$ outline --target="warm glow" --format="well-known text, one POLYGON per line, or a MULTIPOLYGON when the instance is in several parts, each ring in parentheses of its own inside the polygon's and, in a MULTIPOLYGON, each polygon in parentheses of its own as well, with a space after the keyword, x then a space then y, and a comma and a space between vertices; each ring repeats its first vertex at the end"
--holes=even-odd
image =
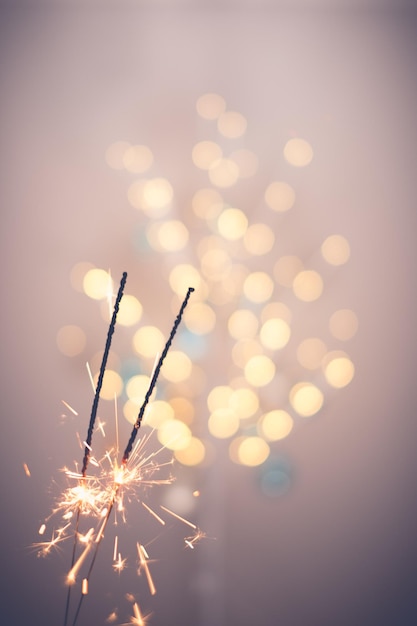
POLYGON ((83 289, 86 295, 93 299, 99 300, 107 298, 112 292, 113 286, 113 282, 109 273, 102 269, 97 268, 93 268, 86 273, 83 280, 83 289))
POLYGON ((253 339, 243 339, 238 341, 235 345, 232 350, 232 358, 234 363, 239 367, 244 368, 249 360, 254 356, 261 355, 265 352, 262 347, 258 342, 253 339))
POLYGON ((331 235, 323 243, 321 247, 321 252, 324 259, 330 264, 336 266, 342 265, 348 261, 350 254, 350 247, 346 238, 340 235, 331 235))
POLYGON ((271 278, 266 272, 258 271, 248 275, 244 282, 243 289, 245 295, 250 301, 258 303, 267 301, 271 296, 273 292, 274 286, 273 280, 271 278))
POLYGON ((192 201, 192 207, 195 214, 202 219, 209 220, 217 217, 220 213, 224 204, 223 200, 220 194, 217 190, 209 188, 204 188, 197 191, 194 195, 192 201))
POLYGON ((212 308, 207 304, 202 302, 198 302, 191 305, 189 305, 184 314, 184 324, 190 331, 196 334, 201 334, 201 335, 210 333, 214 328, 216 320, 216 315, 212 308))
POLYGON ((259 398, 256 392, 249 388, 242 387, 234 390, 231 395, 229 401, 230 409, 231 407, 239 419, 245 419, 250 417, 255 414, 259 407, 259 398))
POLYGON ((248 223, 247 217, 241 209, 232 208, 228 208, 221 213, 217 221, 218 232, 225 238, 232 241, 237 240, 243 237, 246 231, 248 223))
POLYGON ((165 379, 175 383, 186 380, 190 377, 192 369, 192 362, 188 355, 181 351, 177 350, 171 350, 165 358, 161 374, 165 379))
POLYGON ((288 325, 291 323, 292 315, 290 309, 286 305, 281 302, 270 302, 262 309, 261 316, 262 321, 265 322, 270 319, 275 318, 279 318, 285 321, 288 325))
POLYGON ((144 182, 142 193, 142 208, 149 217, 159 217, 166 214, 170 210, 170 206, 173 198, 173 189, 169 181, 163 178, 155 178, 144 182))
POLYGON ((195 145, 192 151, 192 159, 195 166, 201 169, 205 170, 209 170, 213 163, 222 157, 223 155, 221 147, 216 143, 212 141, 201 141, 195 145))
POLYGON ((141 318, 142 314, 142 306, 138 299, 132 295, 127 295, 125 294, 122 299, 120 303, 119 310, 117 317, 117 323, 123 326, 131 326, 138 323, 141 318))
POLYGON ((174 412, 175 418, 179 419, 187 424, 193 423, 195 410, 192 402, 186 398, 180 397, 176 397, 174 398, 170 398, 169 403, 172 408, 174 412))
POLYGON ((239 175, 239 169, 235 162, 229 159, 219 159, 213 163, 209 170, 209 177, 212 184, 220 188, 225 188, 233 186, 237 182, 239 175))
POLYGON ((323 393, 313 384, 309 382, 300 382, 292 387, 289 396, 290 402, 294 410, 300 415, 304 417, 312 416, 320 410, 323 404, 323 393))
POLYGON ((333 388, 342 388, 348 385, 354 377, 354 365, 347 355, 342 352, 335 351, 327 354, 323 361, 323 367, 326 380, 333 388))
POLYGON ((213 281, 223 280, 228 275, 231 264, 231 260, 227 251, 221 248, 215 248, 213 247, 203 254, 201 258, 201 270, 205 277, 213 281))
POLYGON ((259 426, 260 434, 270 441, 275 441, 280 440, 288 436, 292 429, 294 424, 292 417, 285 411, 277 409, 270 411, 263 415, 259 421, 259 426))
POLYGON ((126 393, 129 399, 142 403, 147 391, 150 382, 150 378, 145 375, 135 375, 129 379, 126 385, 126 393))
MULTIPOLYGON (((102 387, 100 393, 100 398, 107 400, 114 400, 115 396, 119 397, 121 395, 123 388, 123 381, 119 374, 113 370, 107 368, 104 374, 102 387)), ((94 377, 94 383, 96 387, 98 378, 98 372, 94 377)))
POLYGON ((184 465, 189 466, 195 466, 201 464, 204 460, 206 452, 205 447, 202 441, 195 437, 191 437, 191 438, 187 447, 179 450, 175 450, 174 455, 177 461, 184 465))
POLYGON ((190 444, 192 436, 189 427, 184 422, 174 419, 168 420, 162 423, 158 430, 158 438, 162 445, 166 446, 169 450, 179 450, 187 448, 190 444))
POLYGON ((245 133, 247 126, 247 122, 245 118, 241 113, 233 111, 225 111, 219 116, 217 125, 220 133, 224 136, 228 138, 237 138, 241 136, 245 133))
POLYGON ((251 311, 247 309, 238 309, 232 313, 228 321, 228 331, 231 336, 236 339, 244 339, 254 337, 258 329, 259 322, 258 321, 258 317, 251 311))
POLYGON ((272 350, 278 350, 286 346, 290 338, 291 331, 287 322, 279 318, 271 318, 262 325, 260 332, 260 339, 262 344, 266 347, 272 350))
POLYGON ((355 313, 349 309, 340 309, 331 316, 329 322, 329 328, 332 335, 336 338, 342 341, 347 341, 353 337, 356 333, 358 328, 358 319, 355 313))
POLYGON ((63 327, 57 332, 56 340, 58 348, 62 354, 69 357, 73 357, 83 352, 86 344, 86 337, 84 331, 79 326, 73 325, 68 325, 63 327))
POLYGON ((148 170, 151 166, 153 162, 153 155, 150 149, 144 145, 136 145, 132 146, 129 146, 125 151, 123 155, 123 165, 126 170, 133 173, 142 173, 148 170))
POLYGON ((274 267, 274 275, 277 281, 281 286, 288 287, 292 287, 293 281, 297 274, 303 270, 303 264, 301 260, 296 256, 290 255, 288 256, 283 256, 279 258, 274 267))
POLYGON ((269 445, 261 437, 251 436, 243 439, 237 449, 237 456, 240 463, 252 467, 260 465, 265 462, 269 455, 270 451, 269 445))
POLYGON ((229 408, 219 408, 212 412, 208 421, 208 427, 210 434, 217 438, 227 438, 233 436, 239 428, 239 419, 233 410, 229 408))
POLYGON ((247 381, 255 387, 259 387, 267 385, 273 378, 275 374, 275 365, 271 359, 264 355, 258 355, 250 358, 244 368, 244 374, 247 381))
POLYGON ((288 163, 296 167, 303 167, 309 164, 313 158, 313 150, 311 146, 307 141, 300 138, 293 138, 286 142, 283 150, 284 156, 288 163))
POLYGON ((300 343, 297 349, 297 358, 300 364, 307 369, 314 370, 320 367, 323 358, 327 350, 326 346, 322 340, 315 337, 305 339, 305 340, 300 343))
POLYGON ((258 167, 258 158, 255 153, 247 149, 242 149, 234 151, 230 156, 230 159, 234 161, 237 165, 239 170, 239 178, 249 178, 256 174, 258 167))
POLYGON ((129 143, 125 141, 118 141, 111 144, 107 149, 105 153, 105 158, 108 166, 115 170, 123 170, 125 166, 123 160, 125 152, 131 147, 129 143))
POLYGON ((244 235, 244 245, 246 249, 250 254, 258 256, 269 253, 268 252, 274 247, 275 237, 274 233, 270 227, 263 223, 259 223, 249 226, 244 235))
POLYGON ((196 108, 199 115, 203 118, 209 120, 213 120, 218 118, 222 114, 226 107, 225 101, 223 97, 215 93, 208 93, 199 97, 196 104, 196 108))
POLYGON ((295 191, 289 184, 282 181, 273 181, 267 188, 265 192, 265 200, 268 207, 277 212, 284 212, 290 209, 293 205, 295 201, 295 191))
POLYGON ((165 421, 171 420, 175 418, 175 413, 173 408, 168 402, 161 400, 156 400, 148 404, 143 420, 143 424, 148 425, 153 428, 159 428, 165 421))
POLYGON ((319 298, 323 290, 323 281, 319 273, 313 270, 306 270, 298 273, 294 279, 293 284, 293 290, 297 298, 305 302, 310 302, 319 298))
POLYGON ((163 333, 155 326, 143 326, 136 331, 132 340, 134 349, 139 355, 150 358, 155 358, 159 352, 160 353, 163 348, 165 341, 163 333))

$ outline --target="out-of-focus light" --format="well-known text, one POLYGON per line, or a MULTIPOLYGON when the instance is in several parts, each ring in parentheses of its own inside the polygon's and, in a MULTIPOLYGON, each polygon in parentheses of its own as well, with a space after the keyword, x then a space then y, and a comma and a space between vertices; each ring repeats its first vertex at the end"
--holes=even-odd
POLYGON ((200 287, 201 279, 200 274, 196 268, 189 264, 178 264, 171 270, 169 277, 169 282, 172 290, 183 299, 189 287, 193 287, 196 291, 200 287))
POLYGON ((305 270, 298 273, 294 279, 293 284, 293 291, 297 298, 305 302, 311 302, 318 299, 322 293, 323 289, 323 280, 318 272, 311 270, 305 270))
POLYGON ((255 153, 247 149, 241 149, 235 151, 231 153, 230 158, 232 160, 237 164, 239 171, 239 177, 243 179, 249 178, 256 174, 258 167, 258 158, 255 153))
POLYGON ((258 423, 258 429, 263 437, 270 441, 275 441, 283 439, 289 435, 293 427, 294 423, 292 418, 286 411, 277 409, 278 410, 273 410, 266 413, 261 417, 258 423))
POLYGON ((86 273, 83 280, 83 290, 86 295, 93 299, 100 300, 108 297, 112 294, 113 286, 113 282, 109 273, 102 269, 97 268, 93 268, 86 273))
POLYGON ((122 159, 124 168, 128 171, 134 173, 142 173, 148 170, 151 166, 153 162, 153 155, 150 149, 144 145, 136 145, 132 146, 129 146, 125 151, 122 159))
POLYGON ((138 400, 134 400, 128 399, 123 406, 123 414, 126 420, 131 424, 135 424, 140 408, 141 404, 138 400))
POLYGON ((232 313, 228 321, 228 331, 231 336, 236 339, 244 339, 254 337, 257 331, 259 323, 258 318, 253 312, 248 309, 238 309, 232 313))
POLYGON ((297 256, 291 255, 283 256, 279 258, 274 267, 274 276, 280 285, 286 287, 292 287, 293 282, 296 275, 303 270, 303 264, 301 260, 297 256))
POLYGON ((123 170, 125 166, 124 165, 123 159, 126 152, 131 146, 131 144, 125 141, 118 141, 113 143, 106 149, 105 156, 106 162, 109 167, 115 170, 123 170))
POLYGON ((149 217, 159 217, 166 214, 170 209, 171 204, 173 197, 173 189, 169 181, 163 178, 154 178, 145 182, 142 192, 142 208, 149 217))
POLYGON ((231 260, 229 255, 226 250, 219 248, 211 248, 201 257, 201 270, 205 277, 213 281, 223 280, 228 274, 231 264, 231 260))
POLYGON ((206 93, 199 97, 196 104, 197 113, 203 118, 209 120, 213 120, 218 118, 222 114, 226 107, 226 104, 224 98, 218 94, 214 93, 206 93))
POLYGON ((237 181, 239 177, 239 170, 237 164, 230 159, 221 158, 213 163, 208 172, 211 183, 217 187, 222 188, 227 188, 233 186, 237 181))
POLYGON ((244 212, 236 208, 229 208, 222 211, 217 220, 217 225, 219 233, 226 239, 234 241, 243 237, 247 229, 248 221, 244 212))
POLYGON ((175 418, 174 410, 171 405, 167 402, 162 400, 155 400, 147 406, 143 420, 143 424, 158 429, 165 421, 171 420, 175 418))
POLYGON ((342 388, 348 385, 354 377, 354 364, 346 354, 340 351, 333 351, 326 355, 323 360, 323 366, 325 378, 330 385, 335 388, 342 388))
POLYGON ((61 327, 56 336, 56 340, 59 351, 66 356, 73 357, 83 352, 86 344, 86 336, 83 330, 78 325, 68 325, 61 327))
POLYGON ((233 410, 229 408, 219 408, 212 412, 208 421, 208 428, 211 435, 217 438, 227 438, 233 436, 239 428, 239 419, 233 410))
POLYGON ((295 201, 295 191, 288 183, 281 181, 273 181, 267 188, 265 192, 265 200, 268 207, 277 212, 284 212, 290 209, 293 205, 295 201))
POLYGON ((262 326, 260 332, 260 339, 262 344, 266 347, 272 350, 279 350, 286 346, 289 340, 291 332, 289 325, 282 319, 278 318, 273 318, 266 321, 262 326))
POLYGON ((146 182, 146 179, 140 179, 134 181, 129 187, 127 193, 128 200, 131 205, 132 206, 140 211, 143 207, 143 193, 146 182))
POLYGON ((218 409, 227 408, 229 405, 229 401, 233 391, 229 386, 224 385, 220 385, 212 388, 208 395, 207 400, 207 405, 210 412, 214 412, 218 409))
POLYGON ((135 351, 140 355, 149 358, 155 358, 162 349, 165 341, 163 333, 155 326, 143 326, 136 331, 132 340, 135 351))
POLYGON ((223 155, 221 147, 216 143, 212 141, 204 140, 206 141, 201 141, 194 146, 192 152, 192 159, 195 166, 201 169, 205 170, 209 170, 215 161, 219 160, 223 155))
POLYGON ((258 342, 253 339, 244 339, 238 341, 235 345, 232 350, 232 357, 233 361, 238 367, 243 368, 245 367, 247 363, 253 356, 257 356, 263 354, 264 351, 262 347, 258 342))
MULTIPOLYGON (((122 379, 118 373, 110 369, 107 369, 104 374, 102 386, 100 393, 100 398, 107 400, 114 400, 115 395, 117 398, 121 395, 123 388, 123 383, 122 379)), ((97 385, 98 377, 98 372, 94 377, 95 386, 97 385)))
POLYGON ((200 439, 195 437, 191 437, 188 446, 182 449, 174 450, 174 458, 182 464, 188 466, 195 466, 200 464, 204 461, 206 454, 206 450, 204 444, 200 439))
POLYGON ((271 296, 273 292, 274 286, 273 280, 271 278, 266 272, 258 271, 249 274, 245 280, 243 286, 243 290, 245 295, 250 301, 258 303, 267 301, 271 296))
POLYGON ((325 239, 321 247, 321 252, 324 259, 330 264, 336 266, 342 265, 347 262, 350 256, 350 247, 346 238, 340 235, 331 235, 325 239))
MULTIPOLYGON (((266 461, 270 453, 270 449, 269 446, 263 438, 255 436, 246 437, 241 440, 237 448, 237 458, 238 462, 244 465, 252 467, 260 465, 266 461)), ((233 456, 231 460, 234 460, 233 456)))
POLYGON ((229 400, 229 404, 239 419, 245 419, 250 417, 255 414, 259 407, 259 398, 256 392, 250 388, 243 387, 233 390, 229 400))
POLYGON ((300 382, 293 386, 290 391, 289 398, 292 407, 298 414, 304 417, 312 416, 320 410, 323 404, 323 394, 320 389, 310 382, 300 382))
POLYGON ((190 377, 192 369, 192 363, 188 355, 181 351, 177 350, 172 350, 166 355, 164 362, 164 366, 160 373, 169 381, 174 383, 186 380, 190 377))
POLYGON ((249 226, 244 235, 244 246, 249 253, 253 255, 260 256, 269 252, 274 247, 275 237, 274 233, 270 227, 263 223, 258 223, 249 226))
POLYGON ((124 295, 120 303, 119 310, 117 318, 117 323, 124 326, 131 326, 137 323, 141 319, 142 313, 142 305, 136 297, 132 295, 124 295))
POLYGON ((79 262, 74 265, 71 270, 70 275, 70 280, 72 288, 80 293, 84 293, 83 283, 84 277, 89 270, 94 269, 94 264, 87 262, 79 262))
POLYGON ((195 214, 201 219, 210 220, 216 218, 220 213, 224 205, 223 199, 217 190, 209 188, 204 188, 197 191, 194 195, 192 201, 192 207, 195 214))
POLYGON ((169 403, 172 408, 174 412, 175 418, 180 420, 184 422, 189 425, 193 422, 195 410, 192 402, 186 398, 182 397, 173 397, 175 398, 170 398, 169 403))
POLYGON ((247 125, 247 121, 245 117, 240 113, 235 111, 225 111, 219 116, 217 124, 219 132, 224 136, 228 138, 237 138, 242 136, 246 131, 247 125))
POLYGON ((189 238, 189 233, 187 228, 183 222, 178 220, 169 220, 162 223, 158 228, 157 235, 158 242, 162 249, 171 252, 175 252, 184 249, 188 242, 189 238))
POLYGON ((307 369, 314 370, 320 367, 323 358, 327 350, 325 343, 321 339, 314 337, 303 340, 298 346, 296 354, 300 364, 307 369))
POLYGON ((310 144, 306 140, 299 138, 293 138, 286 142, 283 150, 284 156, 288 163, 296 167, 303 167, 308 165, 313 160, 313 150, 310 144))
POLYGON ((247 381, 252 385, 258 387, 266 386, 273 378, 275 374, 275 365, 269 357, 265 355, 256 355, 249 359, 244 368, 244 374, 247 381))
POLYGON ((210 333, 214 328, 216 320, 216 315, 213 309, 208 304, 201 302, 196 303, 188 306, 184 313, 184 323, 190 331, 196 334, 202 335, 210 333))
POLYGON ((329 328, 332 335, 336 338, 342 341, 347 341, 353 337, 356 333, 358 328, 358 319, 355 313, 349 309, 340 309, 331 315, 329 322, 329 328))
POLYGON ((158 439, 162 445, 173 451, 187 448, 190 444, 192 436, 190 429, 184 422, 174 419, 168 420, 162 423, 157 432, 158 439))
POLYGON ((142 403, 150 384, 150 378, 145 375, 135 375, 129 379, 125 387, 126 393, 129 399, 137 401, 138 403, 142 403))
POLYGON ((290 309, 286 305, 281 302, 270 302, 262 309, 261 316, 262 323, 274 318, 278 318, 284 320, 288 325, 291 323, 292 315, 290 309))

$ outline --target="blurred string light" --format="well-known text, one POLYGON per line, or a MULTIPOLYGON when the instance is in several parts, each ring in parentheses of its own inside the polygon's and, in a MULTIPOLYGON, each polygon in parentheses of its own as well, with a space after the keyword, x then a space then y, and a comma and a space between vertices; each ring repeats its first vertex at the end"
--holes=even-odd
MULTIPOLYGON (((285 213, 298 210, 296 190, 281 173, 279 180, 269 180, 260 194, 260 202, 255 209, 245 200, 231 200, 242 179, 247 182, 259 172, 259 157, 245 146, 248 121, 239 111, 229 109, 223 96, 208 92, 197 99, 196 110, 203 131, 191 150, 189 164, 195 167, 196 180, 206 177, 202 185, 188 188, 189 211, 174 212, 176 192, 171 182, 159 171, 156 157, 150 147, 119 140, 108 147, 105 157, 110 168, 132 174, 127 190, 128 203, 138 211, 138 219, 152 255, 162 254, 167 266, 161 269, 173 293, 173 307, 192 284, 195 289, 193 301, 184 315, 184 326, 178 337, 179 348, 169 353, 161 373, 160 390, 155 392, 143 424, 156 429, 160 443, 173 450, 176 459, 186 467, 209 463, 213 458, 211 440, 227 440, 231 461, 251 467, 263 466, 262 490, 271 496, 286 492, 291 474, 286 463, 272 461, 281 441, 290 435, 298 423, 319 413, 330 391, 343 388, 353 380, 355 367, 344 347, 357 333, 358 321, 355 311, 335 305, 328 311, 320 304, 324 291, 331 302, 326 276, 349 261, 351 247, 343 235, 326 233, 315 244, 320 253, 308 260, 300 249, 282 256, 275 233, 280 224, 280 237, 285 236, 285 222, 280 221, 285 213), (324 320, 328 331, 305 336, 299 322, 303 317, 324 320), (221 352, 213 353, 220 344, 221 352)), ((131 329, 131 350, 137 357, 142 371, 122 376, 123 358, 107 372, 102 394, 104 399, 121 398, 125 418, 133 423, 146 390, 153 361, 163 345, 165 335, 156 325, 140 325, 143 309, 137 297, 126 295, 120 311, 120 322, 131 329)), ((71 272, 71 285, 91 298, 106 303, 113 289, 110 273, 89 263, 77 263, 71 272)), ((281 146, 285 167, 303 169, 314 160, 312 145, 304 138, 294 136, 281 146)), ((85 333, 75 325, 62 328, 57 335, 58 348, 67 356, 76 356, 85 349, 85 333)))

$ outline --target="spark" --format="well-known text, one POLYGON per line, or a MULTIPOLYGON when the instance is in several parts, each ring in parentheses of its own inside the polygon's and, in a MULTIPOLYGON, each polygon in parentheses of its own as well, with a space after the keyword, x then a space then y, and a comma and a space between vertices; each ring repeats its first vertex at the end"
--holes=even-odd
POLYGON ((140 564, 138 574, 143 569, 145 573, 151 595, 156 595, 156 588, 153 581, 148 565, 147 557, 149 558, 144 548, 141 544, 137 542, 137 548, 140 564))
POLYGON ((88 362, 86 362, 86 366, 89 377, 90 382, 94 392, 95 392, 95 386, 93 377, 90 366, 88 362))
POLYGON ((116 561, 113 565, 113 569, 119 573, 126 567, 127 558, 122 559, 121 556, 120 552, 116 561))
POLYGON ((160 505, 160 509, 161 508, 168 513, 185 524, 196 530, 197 530, 197 526, 188 520, 184 518, 173 512, 173 511, 162 505, 160 505))
POLYGON ((184 538, 184 541, 187 547, 191 548, 189 549, 194 549, 194 545, 202 539, 206 537, 205 533, 199 529, 197 529, 195 534, 193 536, 184 538))
POLYGON ((25 463, 23 463, 23 465, 24 471, 27 477, 30 477, 31 475, 31 473, 27 464, 25 463))
POLYGON ((161 525, 165 525, 165 521, 159 516, 158 516, 156 512, 148 506, 145 502, 141 501, 141 503, 148 512, 157 519, 157 520, 161 525))
POLYGON ((62 400, 61 401, 64 405, 65 406, 76 416, 78 416, 78 412, 67 403, 66 401, 62 400))

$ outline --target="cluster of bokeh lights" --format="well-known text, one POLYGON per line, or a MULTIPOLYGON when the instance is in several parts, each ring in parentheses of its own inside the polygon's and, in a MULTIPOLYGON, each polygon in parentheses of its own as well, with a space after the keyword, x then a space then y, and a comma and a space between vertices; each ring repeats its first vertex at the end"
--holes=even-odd
MULTIPOLYGON (((234 197, 240 181, 252 180, 259 171, 259 157, 245 146, 247 119, 237 111, 228 110, 224 98, 211 92, 197 99, 196 110, 206 134, 191 149, 190 166, 194 165, 196 185, 188 190, 189 204, 179 209, 173 184, 158 171, 157 159, 148 146, 119 141, 109 145, 105 157, 110 168, 134 175, 127 188, 127 201, 138 213, 138 222, 145 236, 147 249, 141 253, 161 257, 161 280, 167 280, 172 291, 172 311, 176 310, 190 285, 196 289, 185 313, 178 341, 164 360, 159 386, 142 423, 156 429, 159 441, 172 450, 177 461, 189 467, 211 462, 215 454, 214 440, 228 440, 231 461, 248 466, 259 466, 267 460, 276 443, 290 435, 296 421, 318 414, 329 391, 346 387, 354 377, 354 365, 345 348, 358 329, 357 315, 349 308, 318 309, 324 292, 330 289, 325 279, 349 261, 350 247, 344 235, 324 233, 315 255, 281 254, 276 235, 282 237, 286 227, 282 217, 289 211, 297 211, 297 191, 285 180, 269 180, 256 207, 234 197), (322 310, 326 318, 326 336, 303 335, 302 318, 322 310)), ((142 364, 141 371, 132 375, 124 372, 124 357, 113 354, 104 381, 101 398, 113 401, 115 394, 123 404, 123 415, 133 424, 149 384, 153 363, 167 338, 156 325, 141 325, 143 306, 136 296, 126 294, 121 303, 117 324, 132 328, 131 348, 142 364)), ((101 304, 104 318, 109 319, 109 296, 114 292, 110 273, 89 263, 78 263, 71 272, 72 285, 101 304)), ((287 168, 305 168, 313 161, 313 147, 302 137, 291 137, 280 150, 287 168)), ((85 332, 75 325, 60 329, 56 340, 62 353, 72 358, 85 350, 85 332)), ((92 369, 98 370, 93 358, 92 369)))

